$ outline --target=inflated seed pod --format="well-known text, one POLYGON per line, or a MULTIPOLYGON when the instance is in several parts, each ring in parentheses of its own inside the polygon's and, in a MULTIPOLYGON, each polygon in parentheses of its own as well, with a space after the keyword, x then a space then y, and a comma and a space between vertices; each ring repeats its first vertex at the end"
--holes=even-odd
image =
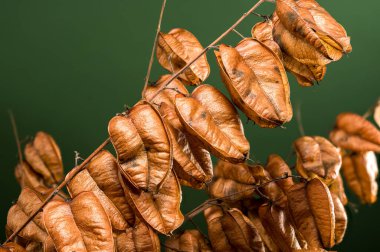
POLYGON ((171 237, 165 241, 166 252, 184 251, 205 252, 210 252, 212 251, 208 243, 203 236, 198 230, 186 230, 182 233, 177 235, 175 235, 171 237))

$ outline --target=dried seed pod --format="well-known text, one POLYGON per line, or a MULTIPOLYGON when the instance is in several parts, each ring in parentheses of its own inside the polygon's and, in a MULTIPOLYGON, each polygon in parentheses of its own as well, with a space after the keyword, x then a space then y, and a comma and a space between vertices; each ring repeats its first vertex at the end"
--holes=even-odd
POLYGON ((290 0, 280 0, 276 2, 276 13, 279 20, 275 26, 274 36, 275 40, 280 46, 282 50, 293 58, 302 63, 310 65, 325 65, 332 61, 339 60, 343 54, 351 52, 350 38, 347 35, 343 27, 326 11, 314 0, 302 0, 298 1, 290 0), (280 28, 276 25, 280 25, 284 28, 280 28))
POLYGON ((116 239, 116 243, 117 251, 126 251, 147 252, 160 252, 160 242, 158 237, 156 233, 144 222, 140 221, 137 218, 135 227, 129 227, 123 232, 117 235, 116 239))
POLYGON ((348 219, 346 211, 342 202, 337 195, 333 194, 331 194, 334 207, 335 221, 335 245, 340 244, 343 240, 347 227, 347 226, 348 219))
POLYGON ((260 219, 265 229, 269 234, 272 239, 281 251, 292 251, 297 249, 301 249, 296 236, 295 230, 288 218, 284 210, 274 205, 265 204, 260 207, 258 211, 260 219))
MULTIPOLYGON (((277 178, 282 177, 286 175, 291 175, 292 173, 289 167, 286 163, 280 156, 275 154, 271 154, 268 158, 267 163, 265 168, 268 172, 272 178, 277 178)), ((293 185, 294 184, 293 179, 290 177, 276 182, 281 189, 285 192, 289 190, 293 185)))
MULTIPOLYGON (((225 131, 219 126, 221 125, 219 121, 214 120, 213 115, 196 99, 192 97, 188 97, 177 95, 175 103, 176 112, 187 132, 198 138, 209 151, 216 156, 221 159, 236 163, 244 162, 249 152, 241 153, 241 147, 235 146, 236 141, 231 139, 231 137, 237 138, 237 136, 233 136, 225 131)), ((233 122, 229 126, 235 126, 233 122)))
POLYGON ((306 241, 309 248, 322 248, 322 244, 319 238, 318 228, 316 224, 308 202, 307 194, 306 189, 306 185, 302 183, 298 183, 293 185, 287 192, 288 206, 290 216, 297 229, 301 234, 306 241))
POLYGON ((343 162, 342 169, 343 175, 348 186, 353 193, 360 199, 362 203, 367 204, 374 204, 377 200, 378 186, 377 181, 378 173, 378 169, 377 160, 374 152, 366 152, 360 153, 347 154, 343 156, 343 162))
MULTIPOLYGON (((203 50, 202 46, 194 35, 185 29, 176 28, 166 33, 160 32, 158 37, 156 53, 158 61, 164 68, 173 73, 177 72, 188 63, 200 54, 203 50)), ((200 84, 209 76, 210 70, 209 63, 208 65, 206 54, 204 54, 185 70, 179 77, 188 83, 193 84, 200 84)))
POLYGON ((374 121, 375 121, 378 127, 380 127, 380 99, 379 99, 374 109, 373 114, 374 121))
POLYGON ((27 162, 23 161, 23 162, 18 164, 15 168, 15 176, 21 188, 29 187, 30 188, 46 188, 46 187, 43 182, 43 179, 35 172, 33 170, 27 162))
POLYGON ((322 181, 317 178, 315 178, 307 183, 306 190, 307 195, 310 208, 320 235, 320 237, 325 248, 332 248, 335 244, 335 217, 334 206, 330 192, 327 187, 322 181))
POLYGON ((124 178, 119 172, 119 179, 123 187, 125 195, 134 209, 136 214, 137 215, 154 229, 159 232, 167 235, 180 226, 183 222, 184 218, 180 210, 180 205, 182 197, 181 188, 175 174, 171 170, 169 175, 160 188, 158 192, 149 192, 141 191, 139 192, 130 187, 124 178))
POLYGON ((192 251, 197 252, 210 252, 212 251, 210 247, 206 241, 201 233, 197 230, 186 230, 182 233, 171 237, 165 241, 166 252, 184 251, 188 252, 192 251))
POLYGON ((43 213, 43 218, 46 229, 53 241, 58 252, 71 251, 108 251, 112 252, 115 250, 111 224, 106 213, 97 197, 91 192, 82 192, 75 197, 70 203, 58 201, 50 201, 45 207, 43 213))
POLYGON ((372 124, 361 116, 353 113, 342 113, 337 116, 334 130, 330 134, 330 138, 333 143, 339 147, 349 150, 357 152, 374 151, 378 153, 380 152, 380 131, 372 124))
POLYGON ((216 198, 229 196, 227 201, 232 202, 247 198, 253 197, 255 190, 255 185, 256 181, 251 172, 250 167, 246 164, 234 164, 219 160, 214 170, 214 181, 210 186, 209 191, 212 196, 216 198))
MULTIPOLYGON (((348 202, 347 196, 346 196, 343 183, 343 180, 340 174, 339 174, 337 178, 329 187, 330 191, 332 195, 336 195, 340 200, 343 205, 346 205, 348 202)), ((342 161, 342 169, 343 171, 344 158, 342 161)))
POLYGON ((158 112, 154 109, 152 105, 146 102, 140 102, 131 109, 126 116, 116 116, 110 120, 108 127, 110 137, 118 156, 119 165, 122 173, 136 188, 140 188, 147 191, 157 191, 166 178, 172 167, 172 150, 170 140, 167 129, 158 112))
POLYGON ((235 48, 227 46, 223 44, 219 46, 219 51, 215 51, 223 81, 229 92, 234 103, 252 120, 261 127, 277 127, 291 120, 292 116, 292 109, 290 99, 290 90, 288 81, 285 70, 279 57, 267 46, 255 39, 243 39, 235 48))
POLYGON ((250 220, 237 209, 223 210, 221 207, 213 206, 204 211, 205 216, 208 227, 208 232, 212 247, 214 251, 265 251, 265 247, 257 230, 250 220))
MULTIPOLYGON (((77 174, 69 183, 67 187, 72 198, 83 192, 92 191, 101 203, 109 218, 112 226, 114 230, 125 230, 129 225, 127 221, 132 225, 134 224, 134 212, 125 199, 123 190, 118 178, 118 167, 113 155, 106 151, 102 151, 90 162, 86 169, 77 174), (105 188, 106 191, 101 190, 105 188)), ((67 175, 67 176, 71 176, 71 172, 67 175)))
POLYGON ((255 24, 252 29, 251 32, 253 38, 256 39, 264 44, 268 47, 274 52, 275 52, 278 57, 282 60, 283 58, 281 50, 278 44, 274 41, 273 36, 273 29, 274 25, 272 21, 273 20, 268 19, 267 20, 255 24))
POLYGON ((0 246, 0 252, 26 252, 26 250, 21 246, 14 242, 8 242, 8 243, 1 245, 0 246))
POLYGON ((296 152, 297 156, 297 160, 296 169, 301 176, 306 179, 312 178, 316 176, 324 181, 328 185, 332 183, 338 176, 342 161, 337 148, 326 139, 322 137, 318 136, 311 137, 305 136, 297 139, 294 143, 294 148, 296 152))
POLYGON ((279 248, 273 240, 270 234, 268 233, 263 225, 262 221, 260 219, 257 209, 253 210, 250 210, 248 213, 248 217, 252 223, 256 228, 257 229, 260 236, 265 245, 266 249, 265 251, 277 252, 281 252, 279 248))

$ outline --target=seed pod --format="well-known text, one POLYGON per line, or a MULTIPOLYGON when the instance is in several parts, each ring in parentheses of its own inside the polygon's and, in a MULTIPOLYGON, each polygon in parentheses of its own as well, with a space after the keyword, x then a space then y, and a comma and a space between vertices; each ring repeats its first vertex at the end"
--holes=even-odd
POLYGON ((314 178, 307 184, 306 189, 308 200, 310 207, 312 213, 321 238, 323 244, 325 248, 332 248, 335 244, 335 219, 334 206, 330 192, 327 187, 322 181, 317 178, 314 178))
POLYGON ((380 99, 379 99, 374 109, 373 116, 374 120, 379 128, 380 126, 380 99))
POLYGON ((234 103, 245 113, 248 118, 252 120, 261 127, 269 127, 271 128, 279 126, 291 120, 292 116, 292 109, 290 99, 290 90, 288 81, 285 70, 280 59, 270 48, 257 40, 253 39, 243 39, 235 48, 227 46, 223 44, 219 46, 219 51, 215 51, 223 81, 229 92, 234 103))
POLYGON ((248 217, 252 223, 256 228, 257 229, 260 236, 265 245, 266 249, 265 251, 278 252, 281 250, 279 248, 273 240, 270 234, 268 233, 263 225, 262 221, 260 219, 257 209, 253 210, 250 210, 248 213, 248 217))
POLYGON ((257 230, 250 220, 237 209, 223 210, 221 207, 213 206, 204 211, 205 216, 208 227, 208 232, 212 247, 214 251, 265 251, 265 247, 257 230))
POLYGON ((202 235, 198 230, 185 230, 182 234, 176 235, 171 237, 165 241, 166 252, 184 251, 205 252, 212 252, 212 251, 208 244, 202 235))
POLYGON ((325 11, 315 0, 303 0, 299 1, 289 0, 280 0, 276 2, 276 13, 279 20, 275 26, 274 37, 276 41, 280 46, 282 50, 293 58, 302 63, 310 65, 325 65, 332 61, 340 60, 343 54, 351 52, 350 38, 348 37, 343 27, 325 11), (283 28, 279 28, 278 25, 283 26, 283 28))
POLYGON ((261 221, 265 229, 269 234, 275 243, 281 251, 292 251, 297 249, 301 249, 301 248, 297 240, 294 228, 291 224, 284 211, 280 208, 273 205, 265 204, 260 207, 258 212, 261 221))
POLYGON ((281 50, 279 46, 273 39, 273 29, 274 25, 272 21, 273 20, 268 19, 267 20, 255 24, 252 29, 251 32, 253 38, 256 39, 264 44, 268 47, 282 60, 283 58, 281 50))
POLYGON ((48 134, 41 131, 36 133, 33 143, 28 143, 25 148, 24 152, 25 158, 34 170, 42 176, 47 185, 51 185, 56 184, 63 178, 63 167, 61 154, 58 146, 52 137, 48 134))
POLYGON ((214 182, 210 186, 209 191, 212 196, 216 198, 229 196, 227 201, 232 202, 247 198, 253 197, 255 190, 255 186, 256 181, 251 172, 250 167, 246 164, 234 164, 219 160, 215 168, 214 182))
POLYGON ((334 194, 331 194, 334 207, 335 223, 335 245, 340 244, 343 240, 347 227, 348 217, 345 209, 344 206, 338 196, 334 194))
MULTIPOLYGON (((166 33, 160 32, 158 38, 156 52, 158 61, 164 68, 173 73, 177 72, 188 63, 201 53, 203 50, 202 46, 194 35, 185 29, 176 28, 166 33)), ((204 54, 185 70, 179 77, 186 82, 190 84, 200 84, 209 76, 210 70, 206 55, 204 54)))
POLYGON ((130 204, 134 209, 136 214, 137 215, 154 229, 159 232, 166 235, 170 233, 181 225, 184 219, 184 218, 180 210, 180 205, 182 197, 181 188, 175 174, 171 171, 169 175, 161 187, 158 192, 149 192, 141 191, 139 192, 130 187, 124 178, 119 172, 119 179, 123 187, 126 198, 129 200, 130 204))
POLYGON ((372 204, 377 201, 378 185, 377 183, 378 169, 377 161, 374 152, 365 152, 363 153, 359 153, 347 154, 343 156, 343 163, 342 167, 343 175, 348 186, 353 193, 360 199, 362 203, 367 204, 372 204))
POLYGON ((117 153, 120 169, 122 173, 136 188, 140 188, 147 191, 157 191, 166 178, 172 167, 172 150, 170 140, 165 126, 158 112, 148 102, 140 102, 133 107, 126 116, 116 116, 110 120, 108 129, 111 140, 117 153))
POLYGON ((137 219, 135 227, 130 227, 126 229, 123 233, 117 235, 116 242, 117 251, 126 251, 147 252, 160 252, 160 242, 158 237, 156 233, 144 222, 140 221, 137 219))
POLYGON ((311 137, 307 136, 299 138, 294 142, 294 147, 297 155, 297 159, 296 170, 303 178, 307 179, 312 178, 316 176, 324 181, 328 185, 332 183, 338 176, 341 165, 341 158, 338 149, 333 145, 326 139, 322 137, 318 136, 311 137))
POLYGON ((374 151, 378 153, 380 152, 380 131, 372 124, 361 116, 353 113, 342 113, 337 116, 334 130, 330 134, 330 138, 333 143, 339 147, 344 149, 353 151, 357 152, 374 151))
MULTIPOLYGON (((286 163, 280 156, 275 154, 271 154, 268 158, 267 163, 265 168, 268 172, 271 177, 273 178, 277 178, 282 177, 287 174, 287 175, 291 175, 292 173, 289 167, 286 163)), ((284 192, 288 191, 293 185, 294 184, 293 180, 290 176, 289 178, 278 181, 276 183, 284 192)))
POLYGON ((43 179, 35 172, 33 170, 27 162, 23 161, 23 162, 18 164, 15 168, 15 176, 21 188, 29 187, 30 188, 46 188, 46 187, 43 182, 43 179))
MULTIPOLYGON (((102 151, 90 162, 87 169, 80 172, 71 180, 67 186, 69 192, 72 198, 83 192, 90 191, 99 199, 111 222, 113 229, 121 231, 126 229, 129 225, 127 221, 128 219, 133 226, 134 214, 133 210, 129 205, 125 199, 122 187, 119 181, 117 172, 118 168, 116 161, 110 153, 106 151, 102 151), (107 188, 107 191, 104 191, 100 188, 107 188)), ((70 176, 70 172, 67 176, 70 176)))
POLYGON ((26 252, 26 250, 21 246, 16 243, 13 242, 9 242, 3 245, 0 245, 0 252, 26 252))
POLYGON ((107 251, 114 252, 114 242, 112 234, 112 228, 106 213, 97 197, 91 192, 82 192, 75 197, 70 203, 58 201, 50 201, 45 207, 43 213, 43 218, 46 229, 51 237, 58 252, 69 251, 107 251))
MULTIPOLYGON (((343 205, 347 205, 348 201, 347 197, 345 193, 343 182, 343 180, 340 174, 339 174, 337 178, 329 187, 330 191, 332 195, 336 195, 340 200, 343 205)), ((343 171, 344 158, 342 161, 342 169, 343 171)))

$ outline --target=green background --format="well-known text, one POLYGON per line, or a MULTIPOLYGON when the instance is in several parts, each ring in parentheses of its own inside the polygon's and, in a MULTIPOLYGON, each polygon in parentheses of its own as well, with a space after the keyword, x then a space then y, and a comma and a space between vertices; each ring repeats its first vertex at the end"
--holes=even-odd
MULTIPOLYGON (((131 106, 139 99, 152 45, 161 2, 157 0, 134 1, 110 0, 24 0, 0 0, 0 165, 0 189, 1 195, 0 224, 2 234, 8 208, 17 199, 19 188, 12 172, 17 162, 17 151, 6 109, 12 109, 16 117, 20 135, 23 143, 38 130, 47 131, 54 136, 62 150, 66 172, 74 165, 74 151, 79 151, 84 158, 107 137, 107 122, 116 113, 122 111, 124 103, 131 106)), ((303 123, 307 134, 327 136, 334 123, 335 116, 340 112, 347 111, 363 113, 373 104, 380 92, 380 88, 377 83, 379 74, 378 62, 380 38, 378 30, 378 14, 380 3, 376 1, 359 2, 351 0, 330 1, 322 0, 321 4, 339 21, 343 24, 352 38, 353 52, 338 62, 329 65, 326 77, 319 85, 311 88, 302 88, 290 77, 293 108, 301 103, 303 123)), ((185 28, 193 32, 204 46, 212 41, 241 15, 253 5, 255 1, 187 0, 168 0, 162 30, 167 31, 175 27, 185 28)), ((372 206, 358 206, 359 212, 355 214, 349 209, 350 220, 347 234, 339 251, 368 251, 379 247, 378 232, 380 225, 380 203, 372 206)), ((294 118, 284 129, 261 129, 251 123, 245 125, 246 135, 251 140, 253 158, 264 163, 268 154, 279 153, 292 163, 294 158, 291 154, 291 142, 299 136, 294 118)), ((184 189, 183 210, 187 212, 205 199, 204 194, 188 189, 184 189)), ((211 75, 206 82, 225 90, 220 78, 213 55, 210 51, 208 58, 211 65, 211 75)), ((244 36, 249 36, 251 27, 260 19, 252 15, 237 28, 244 36)), ((156 62, 150 79, 154 80, 165 71, 156 62)), ((266 3, 257 12, 270 15, 274 4, 266 3)), ((222 42, 233 45, 241 38, 232 33, 222 42)), ((202 223, 200 216, 196 221, 202 223)))

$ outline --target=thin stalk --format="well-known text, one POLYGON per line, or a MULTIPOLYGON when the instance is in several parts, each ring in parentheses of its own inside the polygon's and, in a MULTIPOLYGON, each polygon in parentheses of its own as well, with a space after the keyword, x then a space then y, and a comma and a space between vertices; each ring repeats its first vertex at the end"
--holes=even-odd
POLYGON ((8 110, 8 111, 10 118, 12 126, 12 129, 14 136, 17 147, 18 152, 18 156, 20 164, 22 164, 23 160, 22 152, 21 150, 21 146, 19 138, 17 126, 13 112, 10 110, 8 110))
POLYGON ((71 180, 77 174, 84 169, 87 163, 91 161, 91 159, 97 155, 110 141, 109 137, 107 140, 103 142, 100 146, 79 165, 72 169, 72 170, 61 184, 57 186, 55 190, 51 193, 49 195, 37 210, 28 218, 26 222, 22 225, 15 231, 13 233, 4 243, 4 244, 8 242, 13 240, 18 234, 43 208, 44 207, 58 194, 60 190, 64 188, 71 180))
POLYGON ((297 123, 300 136, 305 136, 305 132, 302 121, 301 107, 301 103, 299 103, 296 109, 296 119, 297 123))
POLYGON ((161 25, 165 8, 166 4, 166 0, 163 0, 160 13, 159 19, 158 23, 155 37, 152 49, 148 67, 147 74, 146 74, 144 87, 142 93, 142 97, 144 97, 148 84, 151 72, 152 67, 154 60, 154 55, 157 44, 159 33, 161 29, 161 25))
POLYGON ((161 92, 175 79, 181 74, 191 65, 209 50, 219 43, 223 38, 231 32, 247 17, 256 9, 263 3, 267 1, 268 0, 259 0, 254 6, 245 13, 230 27, 216 39, 201 51, 201 53, 199 54, 188 63, 181 69, 170 77, 165 83, 165 84, 160 87, 152 96, 150 100, 152 101, 157 95, 161 92))

